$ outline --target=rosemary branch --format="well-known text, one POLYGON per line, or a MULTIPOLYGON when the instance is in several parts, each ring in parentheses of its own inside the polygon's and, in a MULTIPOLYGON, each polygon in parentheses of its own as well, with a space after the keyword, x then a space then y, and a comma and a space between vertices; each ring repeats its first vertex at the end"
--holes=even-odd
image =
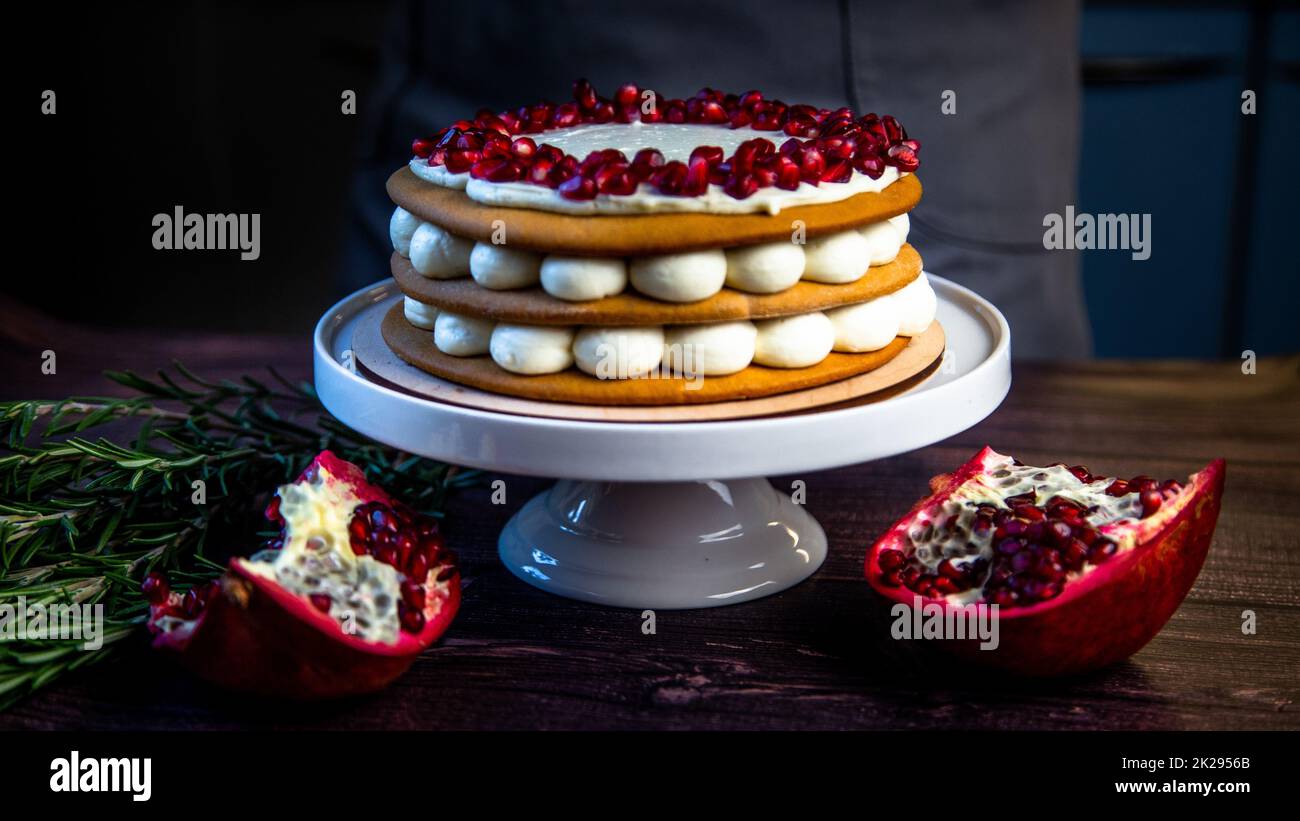
POLYGON ((238 381, 209 382, 174 362, 173 372, 160 370, 153 381, 130 372, 109 372, 105 377, 133 392, 131 396, 0 402, 0 711, 70 671, 104 660, 139 632, 148 612, 139 588, 140 579, 153 568, 165 568, 175 587, 204 582, 220 573, 230 555, 251 552, 268 534, 259 512, 275 487, 294 478, 320 450, 329 449, 366 470, 367 476, 420 511, 439 516, 447 491, 476 480, 476 473, 397 451, 353 432, 327 414, 310 385, 293 385, 271 369, 271 385, 245 375, 238 381), (15 637, 2 628, 21 600, 26 604, 87 604, 103 606, 102 647, 87 651, 78 640, 15 637))

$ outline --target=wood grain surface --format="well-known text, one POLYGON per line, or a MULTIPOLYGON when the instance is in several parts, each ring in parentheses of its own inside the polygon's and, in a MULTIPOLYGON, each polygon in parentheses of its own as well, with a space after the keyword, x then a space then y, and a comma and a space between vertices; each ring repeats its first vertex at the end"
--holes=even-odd
MULTIPOLYGON (((808 509, 825 526, 831 547, 827 563, 810 581, 762 601, 703 611, 657 613, 657 633, 643 635, 640 614, 553 598, 515 580, 495 559, 495 537, 507 518, 546 482, 507 476, 508 505, 492 505, 486 488, 460 494, 449 509, 449 539, 462 558, 466 579, 464 607, 446 637, 388 691, 362 699, 322 705, 274 704, 218 692, 151 654, 143 638, 119 659, 60 682, 0 715, 0 728, 633 728, 656 729, 933 728, 1300 729, 1300 369, 1300 358, 1262 360, 1255 375, 1243 375, 1237 363, 1127 362, 1017 364, 1011 395, 994 415, 973 429, 921 451, 882 461, 772 481, 781 488, 797 477, 807 483, 808 509), (1219 455, 1229 460, 1227 489, 1219 529, 1199 581, 1164 631, 1133 660, 1079 679, 1032 682, 1001 680, 955 666, 893 640, 860 572, 867 544, 925 490, 927 477, 957 465, 986 442, 1027 462, 1078 461, 1102 473, 1183 476, 1219 455), (1243 612, 1257 615, 1257 634, 1242 635, 1243 612)), ((300 379, 310 376, 307 338, 94 331, 62 324, 0 300, 0 350, 5 398, 104 392, 96 373, 105 368, 154 369, 177 357, 202 374, 230 377, 271 364, 300 379), (40 374, 41 350, 58 352, 58 374, 40 374)))

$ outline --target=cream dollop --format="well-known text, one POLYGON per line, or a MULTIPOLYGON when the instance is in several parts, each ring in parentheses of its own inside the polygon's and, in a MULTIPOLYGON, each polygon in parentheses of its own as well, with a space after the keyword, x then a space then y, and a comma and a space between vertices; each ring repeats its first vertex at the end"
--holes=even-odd
POLYGON ((390 219, 389 228, 389 236, 395 250, 403 257, 409 257, 411 239, 421 223, 419 218, 402 208, 397 206, 390 219))
POLYGON ((412 265, 420 274, 433 279, 451 279, 470 274, 470 256, 474 245, 472 241, 457 236, 429 223, 421 223, 412 236, 409 246, 409 258, 412 265))
POLYGON ((434 329, 434 344, 440 351, 449 355, 463 357, 480 355, 488 352, 494 326, 492 321, 441 311, 436 318, 434 329))
POLYGON ((619 327, 595 326, 578 329, 572 345, 573 358, 579 369, 600 379, 624 379, 641 377, 653 371, 659 366, 664 350, 664 332, 660 326, 639 326, 619 327))
POLYGON ((548 294, 567 301, 583 301, 600 299, 624 291, 628 278, 626 262, 619 258, 573 257, 550 255, 543 259, 540 270, 540 281, 543 288, 548 294))
POLYGON ((923 271, 918 277, 902 289, 891 294, 898 306, 899 324, 899 334, 906 336, 915 336, 924 332, 934 320, 937 309, 937 297, 923 271))
POLYGON ((572 346, 575 334, 573 329, 569 327, 500 324, 492 331, 489 351, 493 360, 505 370, 522 375, 533 375, 560 372, 573 364, 572 346))
POLYGON ((726 284, 735 289, 753 293, 775 293, 792 287, 802 276, 805 266, 805 254, 803 248, 795 242, 780 241, 726 249, 726 284))
POLYGON ((629 278, 634 288, 642 293, 665 301, 682 303, 698 301, 718 293, 726 280, 727 268, 726 256, 721 249, 711 249, 703 251, 633 258, 629 267, 629 278))
POLYGON ((470 273, 475 281, 483 287, 493 290, 508 290, 528 287, 539 282, 542 256, 536 253, 489 243, 478 242, 473 247, 469 260, 470 273))
POLYGON ((403 306, 404 316, 411 325, 423 329, 430 330, 435 327, 435 322, 439 312, 436 307, 422 303, 406 295, 403 306))
POLYGON ((754 360, 757 364, 785 368, 798 368, 811 366, 823 360, 832 350, 835 340, 835 328, 824 313, 814 312, 805 314, 756 322, 757 334, 754 360))
POLYGON ((757 328, 751 321, 741 321, 672 326, 665 330, 663 360, 673 372, 689 375, 724 375, 738 372, 748 366, 753 360, 756 348, 757 328))
POLYGON ((866 273, 868 267, 869 249, 867 242, 858 230, 849 230, 808 241, 805 250, 805 267, 802 279, 823 283, 840 284, 856 281, 866 273))
POLYGON ((908 213, 904 213, 890 218, 886 221, 894 226, 898 233, 900 244, 906 242, 910 231, 910 219, 908 213))
POLYGON ((871 266, 877 266, 890 263, 896 258, 902 245, 897 228, 888 221, 882 221, 865 226, 858 231, 866 243, 866 258, 871 266))
POLYGON ((826 315, 830 319, 835 331, 834 350, 851 353, 875 351, 885 347, 899 335, 899 310, 891 294, 862 303, 845 306, 827 311, 826 315))

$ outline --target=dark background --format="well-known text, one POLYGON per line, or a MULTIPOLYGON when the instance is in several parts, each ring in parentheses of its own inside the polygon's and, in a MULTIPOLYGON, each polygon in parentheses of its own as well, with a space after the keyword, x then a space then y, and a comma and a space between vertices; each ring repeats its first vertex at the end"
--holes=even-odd
MULTIPOLYGON (((25 9, 11 20, 9 44, 25 53, 16 68, 21 102, 11 186, 10 243, 36 251, 30 264, 10 264, 2 286, 8 294, 53 316, 100 325, 283 331, 303 334, 352 281, 386 277, 386 250, 360 240, 353 202, 358 145, 382 145, 392 169, 405 162, 411 134, 364 135, 367 94, 379 77, 381 52, 394 19, 387 4, 337 1, 317 3, 189 3, 25 9), (189 212, 261 212, 263 257, 253 264, 230 252, 189 252, 183 257, 151 249, 151 217, 180 203, 189 212), (58 92, 58 115, 39 116, 39 93, 48 87, 58 92), (361 116, 340 114, 341 90, 356 90, 361 116)), ((1081 25, 1084 101, 1079 212, 1151 212, 1154 253, 1145 263, 1116 250, 1082 255, 1087 300, 1098 356, 1238 357, 1245 348, 1262 355, 1300 350, 1294 315, 1300 299, 1294 199, 1300 168, 1300 10, 1290 3, 1085 3, 1081 25), (1259 115, 1239 115, 1241 90, 1257 91, 1259 115)))

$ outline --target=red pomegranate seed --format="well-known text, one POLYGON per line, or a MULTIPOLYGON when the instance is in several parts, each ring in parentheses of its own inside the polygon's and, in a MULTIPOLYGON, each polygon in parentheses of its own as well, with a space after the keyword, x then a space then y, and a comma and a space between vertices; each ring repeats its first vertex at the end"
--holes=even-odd
POLYGON ((428 158, 433 151, 435 145, 428 140, 417 138, 412 142, 412 153, 416 156, 422 158, 428 158))
POLYGON ((693 156, 687 165, 687 169, 682 185, 681 193, 687 196, 696 196, 704 193, 707 189, 710 168, 707 160, 702 156, 693 156))
POLYGON ((621 86, 615 92, 615 101, 621 107, 635 106, 639 103, 640 97, 640 92, 638 88, 635 84, 628 83, 621 86))
POLYGON ((182 615, 186 618, 194 618, 203 610, 203 602, 200 592, 197 588, 193 587, 183 595, 180 607, 182 615))
POLYGON ((881 570, 893 570, 901 568, 906 562, 906 558, 901 551, 892 549, 881 550, 877 560, 881 570))
POLYGON ((723 187, 724 192, 736 199, 745 199, 754 194, 758 188, 758 182, 753 174, 731 175, 723 187))
POLYGON ((281 523, 283 522, 280 512, 281 499, 277 492, 269 502, 264 512, 265 518, 270 521, 281 523))
POLYGON ((691 153, 688 161, 688 165, 698 159, 702 159, 710 166, 721 163, 724 159, 724 154, 722 149, 717 146, 698 146, 691 153))
POLYGON ((919 161, 915 151, 906 146, 900 145, 893 145, 887 152, 888 159, 887 164, 893 165, 901 171, 915 171, 919 166, 919 161))
POLYGON ((553 128, 567 128, 578 124, 581 120, 581 113, 576 103, 565 103, 557 107, 552 115, 551 124, 553 128))
POLYGON ((320 593, 315 593, 308 596, 311 603, 316 609, 323 613, 329 613, 332 605, 332 600, 328 595, 320 593))
POLYGON ((408 575, 419 583, 423 584, 427 577, 429 566, 429 561, 425 554, 420 552, 413 555, 408 566, 408 575))
POLYGON ((1143 509, 1143 517, 1150 516, 1159 510, 1163 502, 1163 496, 1156 490, 1146 490, 1141 493, 1139 499, 1143 509))
POLYGON ((154 571, 146 575, 141 584, 141 591, 144 597, 150 604, 159 605, 167 601, 170 591, 169 585, 164 574, 154 571))
POLYGON ((597 191, 596 186, 593 180, 579 175, 575 175, 559 185, 558 190, 564 198, 572 200, 589 200, 595 198, 597 191))
POLYGON ((417 610, 423 610, 425 605, 426 593, 425 588, 419 583, 412 579, 406 579, 401 583, 400 590, 402 600, 407 606, 417 610))
POLYGON ((825 160, 819 149, 814 145, 809 144, 804 146, 799 159, 800 165, 801 177, 804 181, 814 184, 819 183, 825 170, 825 160))
POLYGON ((580 108, 586 111, 591 111, 597 106, 598 98, 595 90, 591 83, 584 78, 580 78, 573 84, 573 97, 580 108))
POLYGON ((412 633, 417 633, 421 631, 425 624, 425 617, 421 610, 411 608, 404 603, 399 605, 399 619, 402 629, 412 633))

